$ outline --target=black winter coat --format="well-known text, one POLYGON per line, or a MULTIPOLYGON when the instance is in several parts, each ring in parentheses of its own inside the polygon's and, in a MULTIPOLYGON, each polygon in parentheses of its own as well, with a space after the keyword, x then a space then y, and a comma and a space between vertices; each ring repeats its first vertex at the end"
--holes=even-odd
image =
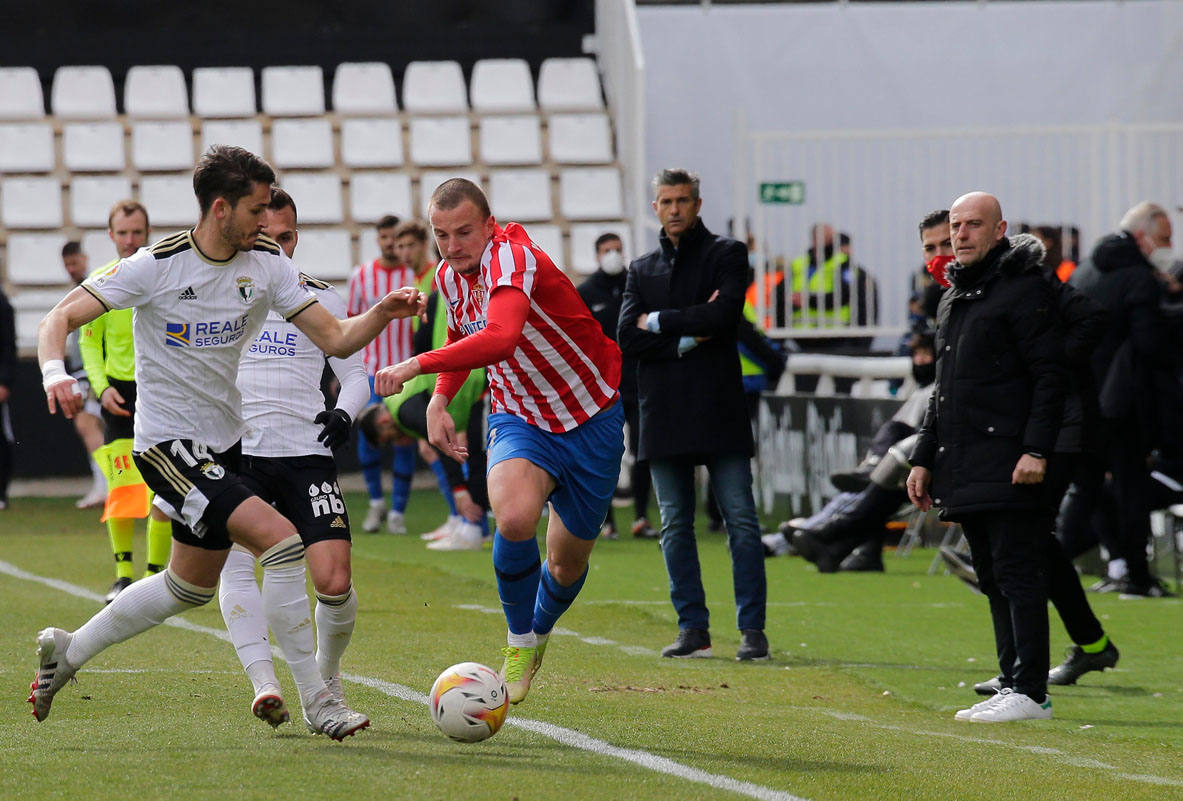
POLYGON ((935 386, 912 459, 914 465, 929 468, 934 475, 930 494, 945 519, 957 520, 961 515, 978 512, 1033 509, 1040 505, 1040 485, 1012 485, 1013 470, 1025 451, 1051 456, 1059 432, 1067 382, 1063 334, 1053 290, 1040 271, 1038 251, 1025 247, 1013 248, 1005 237, 982 261, 969 267, 954 264, 949 273, 952 284, 939 303, 936 334, 937 372, 935 386))
POLYGON ((617 334, 622 353, 637 360, 640 409, 640 459, 687 457, 698 460, 705 454, 736 452, 752 456, 754 447, 744 394, 736 337, 747 284, 747 249, 741 242, 710 233, 700 221, 682 236, 676 249, 662 231, 659 248, 636 259, 630 266, 617 334), (637 329, 636 320, 642 313, 660 312, 661 334, 637 329), (677 349, 682 336, 710 337, 681 356, 677 349), (709 300, 717 290, 718 298, 709 300))
MULTIPOLYGON (((607 337, 616 342, 619 317, 626 284, 626 274, 610 275, 602 270, 598 270, 577 286, 578 292, 607 337)), ((621 394, 626 401, 635 402, 637 392, 636 361, 622 354, 622 363, 620 387, 621 394)))
POLYGON ((1152 266, 1142 254, 1133 236, 1125 232, 1104 236, 1096 245, 1091 255, 1074 272, 1068 284, 1104 307, 1108 315, 1107 334, 1092 355, 1092 366, 1100 397, 1101 410, 1104 417, 1116 419, 1133 417, 1147 422, 1154 413, 1141 405, 1153 395, 1153 373, 1157 367, 1169 361, 1160 307, 1163 291, 1152 266))

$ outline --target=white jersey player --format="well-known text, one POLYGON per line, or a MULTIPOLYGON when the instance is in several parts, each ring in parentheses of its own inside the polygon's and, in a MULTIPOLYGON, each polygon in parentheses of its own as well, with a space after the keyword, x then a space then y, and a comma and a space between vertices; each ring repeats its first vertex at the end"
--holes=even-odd
MULTIPOLYGON (((353 631, 358 600, 351 584, 349 519, 339 486, 331 449, 347 442, 352 421, 369 399, 370 391, 362 354, 326 359, 342 386, 335 409, 326 412, 320 385, 326 357, 313 341, 283 317, 272 311, 241 361, 238 377, 244 423, 242 476, 248 487, 294 523, 302 540, 317 599, 315 610, 317 667, 337 699, 343 701, 339 662, 353 631)), ((274 671, 260 592, 255 577, 255 555, 235 544, 227 558, 219 584, 219 599, 223 617, 240 659, 254 687, 253 714, 274 727, 290 719, 274 671)), ((286 192, 274 188, 262 229, 291 257, 298 239, 296 206, 286 192)), ((300 282, 329 311, 339 318, 346 318, 345 303, 331 286, 301 273, 300 282)))
POLYGON ((291 320, 325 352, 342 358, 355 352, 395 318, 421 313, 424 303, 417 289, 394 290, 367 314, 341 322, 300 285, 295 269, 273 241, 260 236, 261 219, 269 203, 275 174, 268 164, 242 148, 218 145, 204 153, 194 170, 194 188, 201 214, 196 226, 120 262, 71 291, 41 322, 37 348, 49 410, 72 418, 83 406, 75 380, 65 372, 62 357, 66 334, 111 309, 135 307, 136 373, 138 396, 133 455, 143 477, 176 524, 169 566, 163 572, 135 583, 74 632, 48 627, 38 635, 39 664, 30 699, 36 719, 47 719, 54 696, 85 662, 106 648, 211 599, 232 541, 248 548, 264 566, 263 607, 269 625, 295 676, 305 716, 313 728, 338 740, 369 724, 367 718, 347 708, 328 690, 312 654, 302 544, 293 524, 247 488, 239 472, 243 427, 236 378, 239 361, 271 309, 291 320))

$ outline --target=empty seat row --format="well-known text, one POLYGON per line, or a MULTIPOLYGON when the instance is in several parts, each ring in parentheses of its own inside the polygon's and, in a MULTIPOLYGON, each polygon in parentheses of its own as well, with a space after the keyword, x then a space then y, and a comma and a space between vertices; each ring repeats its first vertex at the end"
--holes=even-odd
MULTIPOLYGON (((461 176, 482 184, 481 175, 470 170, 423 171, 418 178, 419 204, 412 201, 412 175, 400 171, 355 171, 348 181, 349 215, 345 211, 342 179, 336 172, 287 172, 279 180, 296 201, 301 222, 323 224, 342 223, 347 219, 360 223, 373 222, 389 212, 404 217, 415 216, 415 209, 423 207, 430 192, 447 178, 461 176)), ((556 216, 551 174, 544 168, 490 170, 487 185, 491 203, 501 218, 526 221, 553 220, 557 215, 569 220, 598 220, 619 218, 623 213, 621 178, 617 168, 567 168, 558 173, 558 212, 556 216)), ((153 223, 160 225, 187 225, 197 221, 198 211, 189 174, 142 175, 136 194, 128 176, 75 176, 69 184, 69 223, 78 227, 105 226, 110 205, 122 198, 137 196, 148 209, 153 223)), ((8 178, 0 182, 0 222, 8 229, 58 229, 65 225, 61 185, 55 177, 8 178)))
MULTIPOLYGON (((611 163, 614 157, 610 125, 605 112, 553 114, 548 121, 548 149, 551 160, 568 164, 611 163)), ((331 121, 328 117, 275 119, 271 127, 271 161, 278 168, 307 168, 330 167, 337 163, 331 121)), ((541 125, 538 115, 487 115, 479 120, 477 142, 481 162, 492 165, 541 163, 543 159, 541 125)), ((194 134, 188 120, 144 121, 131 123, 131 165, 142 171, 189 169, 196 159, 194 134)), ((62 128, 62 164, 71 172, 117 171, 127 169, 123 125, 115 122, 69 122, 62 128)), ((408 123, 410 162, 422 166, 451 166, 474 162, 471 125, 467 116, 414 117, 408 123)), ((340 123, 340 163, 348 167, 390 167, 404 164, 403 127, 397 118, 347 118, 340 123)), ((55 169, 54 133, 50 124, 42 122, 0 123, 0 173, 49 172, 55 169)), ((202 124, 200 151, 212 144, 235 144, 262 155, 264 138, 262 123, 256 119, 238 120, 207 120, 202 124)))
MULTIPOLYGON (((559 109, 601 109, 604 103, 595 62, 590 58, 551 58, 541 64, 535 100, 535 87, 527 62, 519 59, 489 59, 476 62, 467 88, 458 61, 421 61, 408 63, 402 81, 403 108, 410 112, 445 113, 473 110, 481 112, 510 112, 559 109)), ((181 68, 171 65, 130 67, 124 83, 124 110, 130 118, 175 119, 190 114, 189 92, 181 68)), ((55 71, 50 96, 52 113, 63 119, 109 118, 116 116, 116 96, 111 72, 104 66, 62 66, 55 71)), ((250 67, 200 67, 192 71, 192 113, 202 117, 249 117, 257 113, 254 73, 250 67)), ((332 110, 345 115, 389 114, 399 110, 390 65, 377 63, 340 63, 333 74, 332 110)), ((261 69, 262 113, 279 116, 317 115, 326 111, 323 69, 318 66, 271 66, 261 69)), ((32 67, 0 67, 0 119, 40 119, 46 114, 39 75, 32 67)))

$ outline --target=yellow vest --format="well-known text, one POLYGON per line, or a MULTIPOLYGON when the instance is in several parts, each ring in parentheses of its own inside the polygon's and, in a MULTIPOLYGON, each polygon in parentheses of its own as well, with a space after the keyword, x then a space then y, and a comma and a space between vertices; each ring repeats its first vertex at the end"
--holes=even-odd
POLYGON ((807 295, 815 295, 835 297, 835 290, 841 278, 841 272, 847 261, 847 255, 838 250, 824 262, 809 276, 809 255, 798 256, 790 264, 791 280, 791 291, 802 296, 802 308, 793 308, 792 321, 793 326, 817 327, 821 325, 848 325, 851 318, 849 303, 829 309, 821 308, 814 309, 808 306, 807 295))

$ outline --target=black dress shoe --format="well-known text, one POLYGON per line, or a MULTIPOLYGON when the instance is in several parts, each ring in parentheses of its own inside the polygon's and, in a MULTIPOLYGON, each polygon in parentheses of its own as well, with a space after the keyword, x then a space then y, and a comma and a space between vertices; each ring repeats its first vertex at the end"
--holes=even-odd
POLYGON ((842 560, 839 566, 839 571, 864 572, 884 572, 885 568, 882 558, 882 548, 876 540, 862 544, 842 560))

